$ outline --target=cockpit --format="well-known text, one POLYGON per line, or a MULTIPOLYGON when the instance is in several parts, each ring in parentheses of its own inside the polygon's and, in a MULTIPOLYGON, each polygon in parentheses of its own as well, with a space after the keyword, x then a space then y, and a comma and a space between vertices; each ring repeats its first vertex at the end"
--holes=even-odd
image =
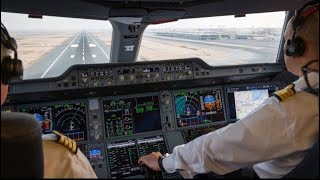
MULTIPOLYGON (((275 92, 285 87, 297 78, 286 70, 283 57, 283 32, 289 19, 303 2, 299 1, 276 0, 255 2, 226 0, 209 1, 177 0, 161 2, 148 0, 140 1, 105 0, 61 1, 37 1, 1 0, 1 20, 17 41, 19 58, 23 60, 24 70, 23 80, 14 82, 10 85, 8 98, 1 110, 9 112, 23 112, 32 114, 41 124, 43 135, 57 130, 78 143, 81 150, 87 157, 98 178, 146 178, 146 171, 138 163, 138 158, 154 151, 170 154, 175 146, 186 143, 202 135, 233 123, 245 116, 275 92)), ((153 178, 180 178, 179 173, 169 174, 158 172, 152 172, 153 178)), ((238 171, 236 176, 242 176, 242 172, 238 171)))

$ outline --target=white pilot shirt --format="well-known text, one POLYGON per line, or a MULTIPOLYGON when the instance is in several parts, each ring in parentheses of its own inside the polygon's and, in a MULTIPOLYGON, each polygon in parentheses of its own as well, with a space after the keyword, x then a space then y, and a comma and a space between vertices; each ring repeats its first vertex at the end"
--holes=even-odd
MULTIPOLYGON (((296 93, 280 102, 277 98, 273 97, 268 98, 258 107, 240 120, 215 131, 199 137, 186 144, 177 146, 173 149, 173 153, 163 159, 163 163, 164 169, 169 173, 174 173, 177 169, 184 178, 190 178, 198 173, 202 173, 215 172, 216 174, 223 175, 236 170, 253 165, 254 170, 260 178, 280 178, 287 174, 291 171, 303 160, 305 151, 313 146, 319 134, 319 126, 318 97, 309 93, 303 92, 307 87, 303 76, 294 82, 296 93)), ((319 75, 311 72, 308 76, 312 87, 319 87, 319 75)))
POLYGON ((78 149, 76 155, 67 148, 55 141, 59 138, 54 134, 47 134, 42 136, 43 141, 44 169, 44 178, 97 178, 97 177, 88 160, 84 154, 78 149))

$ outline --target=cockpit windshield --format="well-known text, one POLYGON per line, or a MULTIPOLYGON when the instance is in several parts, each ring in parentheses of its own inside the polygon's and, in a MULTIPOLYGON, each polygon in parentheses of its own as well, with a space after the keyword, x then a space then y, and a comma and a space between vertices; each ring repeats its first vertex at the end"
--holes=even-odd
MULTIPOLYGON (((259 63, 275 63, 279 47, 283 26, 285 16, 285 12, 269 12, 271 13, 248 14, 244 17, 226 16, 199 18, 181 20, 174 22, 155 25, 149 25, 144 32, 137 61, 150 61, 197 57, 202 59, 212 66, 231 65, 259 63)), ((34 79, 56 77, 60 75, 71 66, 77 64, 85 64, 108 63, 110 60, 110 55, 112 36, 112 27, 109 21, 103 20, 93 20, 44 16, 40 19, 34 18, 28 18, 28 14, 7 13, 1 12, 1 20, 5 25, 11 34, 17 41, 19 59, 23 60, 25 72, 24 73, 24 79, 34 79)))

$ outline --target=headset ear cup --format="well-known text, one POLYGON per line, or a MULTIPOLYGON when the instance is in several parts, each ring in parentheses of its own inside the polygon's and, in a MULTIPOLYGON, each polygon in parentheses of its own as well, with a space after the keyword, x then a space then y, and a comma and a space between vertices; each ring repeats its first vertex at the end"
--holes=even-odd
POLYGON ((295 39, 294 37, 295 50, 293 58, 294 57, 299 57, 303 55, 305 50, 305 44, 302 38, 298 37, 296 37, 295 39))
POLYGON ((23 68, 22 61, 18 59, 11 59, 10 57, 6 57, 2 60, 1 67, 1 79, 3 84, 8 84, 12 82, 12 80, 22 80, 23 74, 23 68))
POLYGON ((9 77, 8 73, 9 69, 7 68, 11 66, 7 63, 11 61, 10 57, 4 57, 1 64, 1 79, 3 84, 7 85, 8 83, 8 75, 9 77))
POLYGON ((299 37, 295 37, 295 38, 287 40, 286 44, 285 45, 285 51, 286 55, 291 57, 295 58, 299 57, 303 55, 305 50, 305 47, 303 39, 299 37))

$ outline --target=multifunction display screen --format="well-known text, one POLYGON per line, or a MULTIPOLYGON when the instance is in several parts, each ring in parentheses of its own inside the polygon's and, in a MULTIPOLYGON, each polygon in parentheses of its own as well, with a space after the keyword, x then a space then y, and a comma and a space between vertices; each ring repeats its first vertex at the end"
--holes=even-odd
POLYGON ((113 137, 125 135, 130 135, 134 134, 160 130, 162 130, 160 113, 158 96, 148 96, 144 97, 128 98, 112 100, 107 100, 103 101, 104 118, 106 133, 106 137, 113 137))
POLYGON ((230 119, 240 119, 244 117, 254 109, 256 108, 275 91, 279 90, 279 85, 277 84, 265 84, 263 85, 256 85, 238 86, 226 88, 227 95, 228 101, 228 105, 230 117, 230 119))
POLYGON ((85 102, 78 102, 80 103, 61 104, 50 106, 31 107, 27 107, 19 108, 19 111, 28 113, 33 114, 36 119, 38 120, 41 125, 43 134, 51 133, 53 129, 62 133, 72 139, 76 141, 83 141, 87 140, 86 111, 86 106, 85 102))
MULTIPOLYGON (((158 151, 164 154, 168 152, 167 149, 164 138, 164 137, 160 135, 151 137, 134 139, 130 140, 110 143, 107 143, 107 149, 108 159, 110 168, 111 178, 119 178, 133 176, 142 174, 142 167, 138 163, 139 157, 158 151)), ((161 172, 156 176, 161 177, 161 172)))
POLYGON ((118 178, 130 176, 137 175, 141 173, 141 168, 138 162, 139 157, 135 142, 134 140, 130 140, 126 141, 118 142, 107 144, 107 149, 109 164, 111 176, 113 178, 118 178))
POLYGON ((200 90, 185 92, 174 93, 176 115, 178 127, 184 127, 203 124, 207 124, 220 121, 224 121, 225 119, 221 94, 221 90, 217 89, 213 89, 209 90, 200 90))

